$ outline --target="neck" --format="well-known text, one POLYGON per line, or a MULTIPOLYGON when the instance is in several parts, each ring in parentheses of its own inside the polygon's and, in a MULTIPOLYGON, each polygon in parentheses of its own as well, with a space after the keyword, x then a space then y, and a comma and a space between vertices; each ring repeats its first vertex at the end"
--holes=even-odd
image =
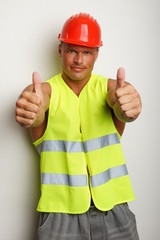
POLYGON ((79 96, 80 93, 85 85, 86 85, 90 78, 90 76, 87 78, 83 80, 73 80, 67 76, 63 73, 62 72, 62 77, 65 82, 76 95, 79 96))

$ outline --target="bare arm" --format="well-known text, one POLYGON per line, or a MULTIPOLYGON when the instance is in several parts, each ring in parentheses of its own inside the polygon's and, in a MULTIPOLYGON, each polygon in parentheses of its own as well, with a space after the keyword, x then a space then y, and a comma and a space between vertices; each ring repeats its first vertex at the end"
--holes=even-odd
POLYGON ((46 128, 47 120, 47 113, 49 106, 51 91, 50 85, 47 83, 42 83, 40 82, 40 78, 38 73, 33 73, 33 84, 30 85, 24 89, 16 103, 16 120, 21 126, 25 128, 29 128, 30 130, 33 141, 34 141, 41 137, 43 134, 46 128))

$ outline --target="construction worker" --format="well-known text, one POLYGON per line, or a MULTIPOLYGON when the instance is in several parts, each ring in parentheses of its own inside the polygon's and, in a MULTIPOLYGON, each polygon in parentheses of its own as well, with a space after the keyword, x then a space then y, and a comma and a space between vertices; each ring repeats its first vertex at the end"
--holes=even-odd
POLYGON ((39 225, 37 235, 37 240, 99 240, 104 239, 111 240, 139 240, 137 230, 135 216, 130 210, 127 203, 135 199, 123 154, 120 141, 126 122, 130 122, 135 120, 141 112, 141 100, 139 95, 135 88, 125 80, 125 69, 120 67, 117 71, 117 80, 109 79, 97 74, 92 73, 94 64, 98 57, 99 49, 102 45, 100 25, 90 14, 80 13, 70 17, 65 23, 58 37, 60 41, 59 48, 59 55, 61 59, 62 67, 62 72, 45 82, 41 82, 39 73, 33 72, 33 83, 24 89, 16 103, 16 121, 25 128, 29 128, 35 146, 40 155, 41 183, 41 195, 37 209, 40 213, 39 225))

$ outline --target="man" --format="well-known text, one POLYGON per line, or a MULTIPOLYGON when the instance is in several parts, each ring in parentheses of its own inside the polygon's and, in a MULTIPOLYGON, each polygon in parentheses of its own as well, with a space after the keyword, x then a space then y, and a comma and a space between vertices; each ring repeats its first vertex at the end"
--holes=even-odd
POLYGON ((16 104, 16 121, 25 128, 29 128, 34 143, 41 157, 41 197, 38 206, 38 211, 41 212, 38 231, 37 235, 39 240, 90 239, 138 240, 139 239, 136 227, 135 217, 128 207, 127 202, 134 200, 134 196, 124 159, 120 143, 120 136, 122 135, 126 122, 134 121, 140 113, 141 109, 141 101, 139 95, 133 86, 125 81, 125 72, 123 68, 117 69, 117 80, 107 79, 100 75, 92 74, 94 64, 97 59, 99 51, 99 47, 102 46, 100 26, 94 18, 87 14, 80 13, 68 19, 65 23, 62 32, 59 36, 60 43, 59 48, 59 53, 62 64, 62 73, 58 74, 48 81, 41 83, 39 73, 33 72, 33 84, 24 89, 16 104))

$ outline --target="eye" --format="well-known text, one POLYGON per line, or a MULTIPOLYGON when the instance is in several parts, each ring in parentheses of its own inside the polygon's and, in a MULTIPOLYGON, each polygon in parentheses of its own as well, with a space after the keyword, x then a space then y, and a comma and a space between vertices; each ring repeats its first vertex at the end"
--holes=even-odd
POLYGON ((69 49, 68 52, 72 54, 76 54, 76 51, 73 49, 69 49))
POLYGON ((91 52, 89 51, 84 51, 84 55, 91 55, 91 52))

